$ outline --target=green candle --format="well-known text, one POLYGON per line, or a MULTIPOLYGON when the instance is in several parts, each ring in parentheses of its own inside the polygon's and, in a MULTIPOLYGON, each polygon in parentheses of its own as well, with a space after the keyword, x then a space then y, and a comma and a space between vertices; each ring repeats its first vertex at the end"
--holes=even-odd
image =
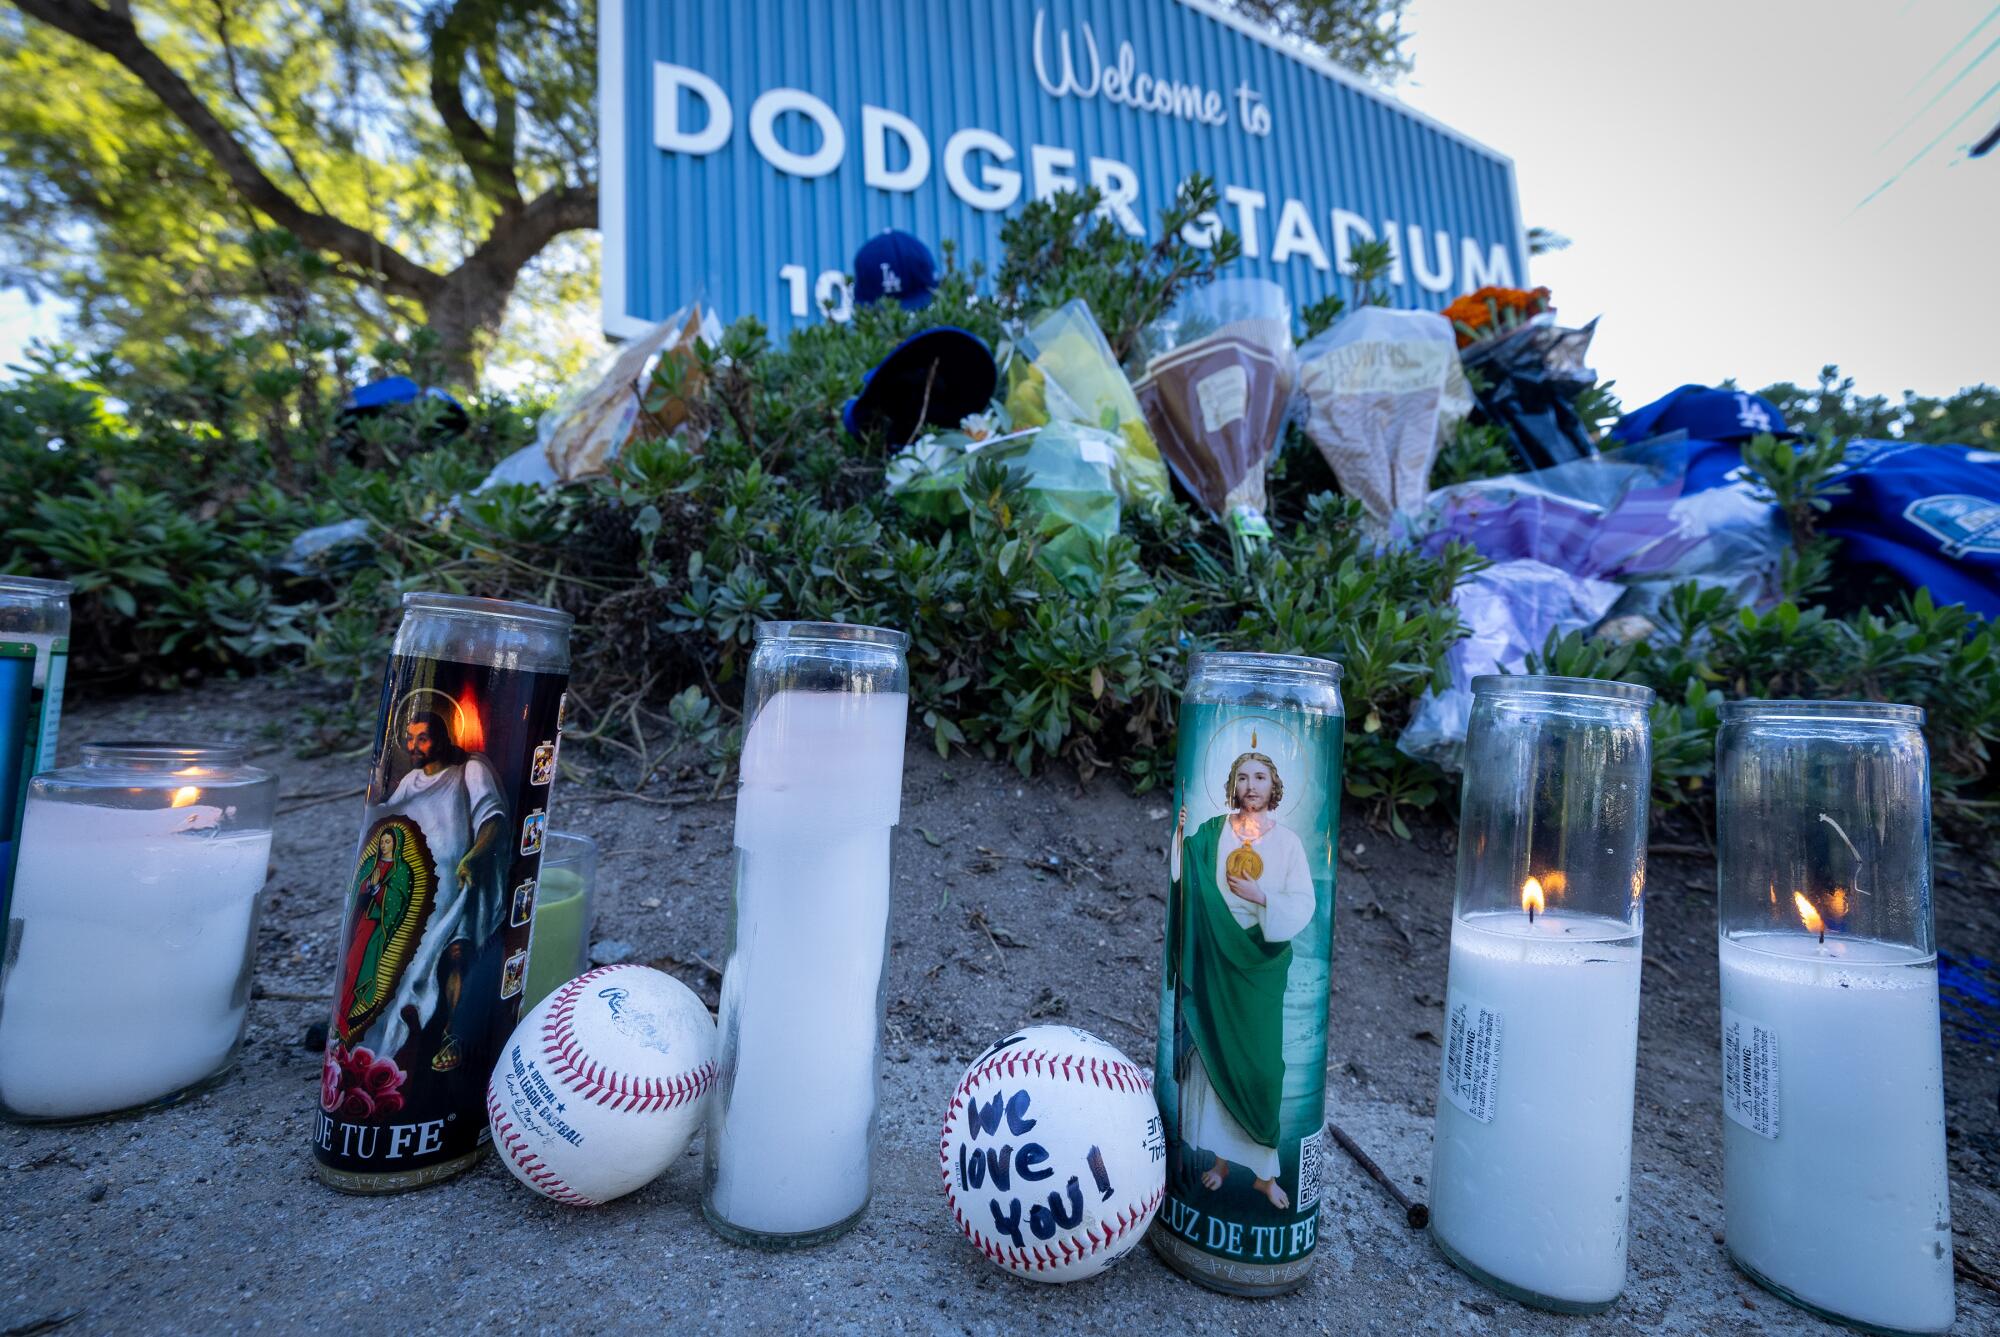
POLYGON ((545 868, 541 874, 536 895, 530 952, 521 1006, 523 1014, 561 985, 582 972, 586 966, 588 902, 581 873, 569 868, 545 868))

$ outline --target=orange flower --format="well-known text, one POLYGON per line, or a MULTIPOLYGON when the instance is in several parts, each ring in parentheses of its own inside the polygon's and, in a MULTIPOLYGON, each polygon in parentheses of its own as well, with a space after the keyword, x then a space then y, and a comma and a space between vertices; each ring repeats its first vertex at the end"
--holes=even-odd
POLYGON ((1463 348, 1476 341, 1515 327, 1531 317, 1549 309, 1550 290, 1546 287, 1527 290, 1494 286, 1488 286, 1456 299, 1441 312, 1453 324, 1459 347, 1463 348))

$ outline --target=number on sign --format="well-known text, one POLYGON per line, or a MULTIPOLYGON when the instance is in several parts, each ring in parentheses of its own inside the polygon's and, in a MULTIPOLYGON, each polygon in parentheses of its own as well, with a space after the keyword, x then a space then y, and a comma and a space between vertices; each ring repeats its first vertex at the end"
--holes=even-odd
MULTIPOLYGON (((846 277, 842 271, 830 269, 819 273, 812 289, 813 306, 838 323, 844 323, 852 318, 852 297, 846 277)), ((778 272, 779 281, 786 287, 790 314, 801 319, 812 313, 808 305, 807 270, 803 265, 792 263, 781 267, 778 272)))

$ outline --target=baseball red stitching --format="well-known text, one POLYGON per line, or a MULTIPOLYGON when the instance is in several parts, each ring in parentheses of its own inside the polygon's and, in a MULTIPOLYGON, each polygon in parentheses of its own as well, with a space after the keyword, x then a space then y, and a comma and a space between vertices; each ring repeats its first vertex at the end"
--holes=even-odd
POLYGON ((487 1106, 493 1130, 495 1144, 531 1185, 552 1200, 575 1206, 597 1206, 599 1202, 574 1190, 528 1149, 528 1144, 505 1113, 490 1084, 487 1093, 487 1106))
POLYGON ((550 1010, 542 1025, 543 1058, 576 1096, 623 1111, 650 1112, 671 1109, 700 1098, 713 1083, 718 1072, 713 1060, 670 1078, 641 1078, 613 1070, 585 1057, 573 1030, 574 1012, 587 984, 619 970, 644 968, 628 963, 595 968, 564 985, 552 998, 550 1010))
POLYGON ((1030 1049, 1026 1050, 1003 1050, 974 1067, 960 1084, 957 1095, 962 1097, 985 1078, 999 1071, 1011 1079, 1028 1072, 1038 1076, 1059 1076, 1067 1080, 1086 1080, 1094 1085, 1125 1091, 1151 1092, 1151 1084, 1136 1066, 1124 1061, 1107 1061, 1100 1058, 1085 1059, 1030 1049))
POLYGON ((951 1154, 953 1126, 975 1084, 998 1071, 1011 1078, 1024 1072, 1073 1080, 1088 1080, 1092 1085, 1151 1094, 1151 1084, 1140 1070, 1129 1063, 1024 1050, 1002 1051, 973 1068, 958 1087, 947 1110, 941 1135, 940 1154, 944 1188, 951 1213, 965 1237, 991 1261, 1019 1272, 1039 1272, 1063 1264, 1085 1259, 1117 1242, 1151 1215, 1165 1196, 1164 1185, 1136 1207, 1129 1207, 1093 1228, 1083 1228, 1084 1244, 1075 1244, 1067 1237, 1058 1242, 1059 1247, 1044 1245, 1021 1248, 995 1242, 969 1220, 954 1192, 954 1168, 951 1154))

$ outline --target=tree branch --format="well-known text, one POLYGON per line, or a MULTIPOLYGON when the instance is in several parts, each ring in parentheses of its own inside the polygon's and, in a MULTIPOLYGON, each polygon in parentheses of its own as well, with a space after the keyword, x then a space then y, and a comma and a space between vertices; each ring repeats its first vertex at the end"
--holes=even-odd
POLYGON ((598 193, 595 185, 553 187, 515 212, 497 218, 491 232, 460 267, 466 270, 503 268, 510 276, 531 260, 558 235, 576 229, 597 227, 598 193))
POLYGON ((240 198, 308 246, 332 253, 381 276, 387 291, 424 303, 441 291, 444 277, 408 259, 367 231, 305 207, 267 176, 257 161, 186 80, 143 42, 125 6, 110 10, 84 0, 16 0, 21 11, 69 35, 113 59, 144 84, 214 158, 240 198))
MULTIPOLYGON (((431 37, 430 96, 459 155, 470 170, 477 188, 504 211, 522 206, 522 200, 514 162, 512 97, 495 93, 501 135, 498 140, 477 121, 465 104, 461 83, 469 53, 477 39, 483 68, 491 58, 491 20, 481 7, 461 2, 452 6, 434 24, 431 37), (486 32, 476 34, 472 25, 481 24, 486 32)), ((498 69, 481 69, 490 90, 501 81, 498 69)))
POLYGON ((241 80, 237 55, 231 32, 231 18, 227 0, 212 0, 216 13, 217 35, 222 47, 229 84, 235 99, 256 125, 280 150, 291 169, 293 175, 316 209, 323 213, 330 212, 288 144, 265 124, 261 112, 246 93, 241 80))

